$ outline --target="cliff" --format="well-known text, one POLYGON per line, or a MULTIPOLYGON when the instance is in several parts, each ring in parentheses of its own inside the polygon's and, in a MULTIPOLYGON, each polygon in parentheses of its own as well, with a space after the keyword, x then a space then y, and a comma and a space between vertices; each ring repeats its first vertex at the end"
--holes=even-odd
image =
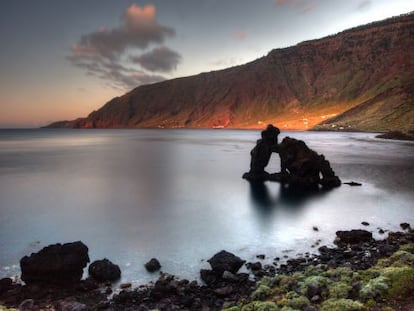
POLYGON ((307 41, 291 47, 273 50, 266 56, 244 65, 138 87, 122 96, 114 98, 87 117, 71 121, 53 123, 48 127, 101 128, 136 128, 159 127, 174 128, 178 127, 195 128, 255 128, 271 122, 282 129, 329 129, 378 131, 414 129, 414 13, 404 15, 358 27, 322 39, 307 41))

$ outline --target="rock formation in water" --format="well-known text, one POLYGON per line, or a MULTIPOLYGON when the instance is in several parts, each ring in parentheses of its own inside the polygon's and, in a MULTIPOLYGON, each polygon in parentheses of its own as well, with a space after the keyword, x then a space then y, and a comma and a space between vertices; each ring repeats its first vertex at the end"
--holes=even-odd
POLYGON ((414 13, 405 15, 354 28, 326 38, 304 42, 292 47, 273 50, 266 56, 244 65, 138 87, 123 95, 112 99, 102 107, 85 118, 53 123, 48 127, 94 128, 135 128, 158 127, 172 128, 176 127, 197 128, 256 128, 270 122, 282 129, 309 129, 317 125, 317 129, 340 130, 364 130, 377 131, 400 130, 406 131, 414 129, 414 22, 414 13))
POLYGON ((284 187, 288 187, 292 189, 311 190, 318 190, 320 185, 327 189, 340 186, 341 182, 338 176, 336 176, 330 165, 329 161, 325 159, 324 155, 319 155, 308 147, 303 141, 288 137, 285 137, 279 145, 277 138, 280 130, 272 125, 268 125, 266 129, 261 133, 262 139, 258 140, 256 145, 251 152, 251 158, 250 171, 244 174, 243 178, 253 182, 261 182, 269 180, 274 181, 281 182, 284 187), (281 169, 280 173, 276 173, 270 174, 264 170, 268 164, 272 153, 278 153, 280 157, 281 169))
POLYGON ((52 284, 63 284, 78 283, 81 279, 83 271, 89 261, 88 250, 87 246, 79 241, 71 243, 50 245, 44 248, 37 253, 33 253, 29 256, 23 257, 20 262, 21 272, 21 279, 27 284, 39 283, 52 284))

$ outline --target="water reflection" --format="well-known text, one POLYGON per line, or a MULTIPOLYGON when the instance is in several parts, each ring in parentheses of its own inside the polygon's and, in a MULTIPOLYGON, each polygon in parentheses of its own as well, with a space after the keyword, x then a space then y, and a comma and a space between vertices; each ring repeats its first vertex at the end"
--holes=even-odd
POLYGON ((272 195, 267 184, 265 182, 255 181, 250 181, 250 197, 255 207, 263 213, 271 213, 274 208, 279 207, 284 207, 286 206, 290 208, 295 207, 297 208, 303 206, 308 200, 323 196, 332 190, 320 188, 310 189, 300 189, 281 184, 275 184, 278 189, 279 189, 278 194, 272 195))

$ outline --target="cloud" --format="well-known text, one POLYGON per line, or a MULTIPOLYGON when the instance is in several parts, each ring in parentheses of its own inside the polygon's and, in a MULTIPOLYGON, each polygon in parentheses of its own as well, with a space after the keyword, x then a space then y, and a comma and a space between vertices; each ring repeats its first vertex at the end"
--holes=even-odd
POLYGON ((246 37, 246 32, 242 31, 239 31, 235 33, 235 38, 238 40, 244 40, 246 37))
POLYGON ((158 75, 148 73, 144 71, 124 66, 122 64, 102 58, 96 57, 98 58, 84 60, 75 56, 71 56, 67 59, 74 65, 85 70, 87 75, 97 77, 107 82, 107 85, 113 88, 124 91, 133 88, 139 85, 153 83, 165 80, 165 77, 158 75))
POLYGON ((77 44, 72 47, 73 53, 87 57, 94 55, 100 55, 100 56, 113 59, 119 56, 128 48, 146 48, 149 44, 154 43, 162 44, 166 38, 175 35, 175 30, 171 28, 159 24, 156 20, 156 9, 154 5, 148 5, 141 8, 137 4, 133 4, 125 10, 121 18, 121 26, 111 29, 104 28, 97 31, 82 36, 77 44))
POLYGON ((67 58, 73 65, 85 70, 87 75, 94 76, 107 81, 111 87, 126 90, 141 84, 157 82, 165 79, 165 77, 152 73, 154 71, 170 72, 175 69, 181 59, 179 54, 164 46, 156 48, 135 58, 133 63, 127 62, 132 60, 127 54, 132 50, 144 50, 150 46, 163 44, 167 38, 175 36, 175 29, 159 24, 156 18, 156 7, 151 4, 141 7, 133 3, 121 15, 119 26, 110 29, 104 28, 81 36, 77 43, 72 46, 71 55, 67 58), (141 69, 133 66, 141 65, 141 69))
POLYGON ((361 1, 357 7, 357 10, 360 11, 364 11, 369 10, 370 6, 371 8, 372 1, 370 0, 364 0, 362 1, 361 1))
POLYGON ((307 13, 315 9, 318 5, 320 0, 273 0, 273 4, 277 7, 288 7, 302 13, 307 13))
POLYGON ((164 46, 160 46, 162 47, 157 47, 152 50, 137 57, 132 57, 130 58, 133 63, 139 64, 145 69, 150 71, 169 72, 173 71, 181 60, 181 55, 174 51, 164 46))

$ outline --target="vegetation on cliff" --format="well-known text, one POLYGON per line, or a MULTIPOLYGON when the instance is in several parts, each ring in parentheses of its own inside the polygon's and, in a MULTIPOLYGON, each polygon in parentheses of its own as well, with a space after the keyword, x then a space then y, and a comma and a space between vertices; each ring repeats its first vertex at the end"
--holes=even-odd
POLYGON ((273 50, 266 56, 244 65, 138 87, 122 96, 114 98, 102 107, 85 118, 53 123, 48 127, 101 128, 134 128, 157 127, 174 128, 178 127, 195 128, 256 128, 271 122, 282 129, 309 129, 313 128, 325 130, 359 130, 378 131, 401 130, 406 131, 414 129, 414 65, 412 51, 414 47, 414 13, 404 15, 348 30, 333 36, 306 42, 287 48, 273 50))

